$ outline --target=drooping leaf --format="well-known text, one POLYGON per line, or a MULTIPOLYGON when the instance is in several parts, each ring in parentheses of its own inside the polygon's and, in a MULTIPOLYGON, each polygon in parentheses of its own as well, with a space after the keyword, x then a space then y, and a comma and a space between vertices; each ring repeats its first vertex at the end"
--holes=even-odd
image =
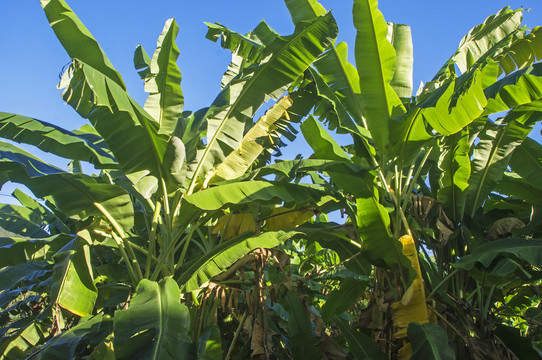
POLYGON ((509 162, 509 165, 512 170, 518 174, 531 185, 542 190, 542 186, 539 181, 542 175, 542 145, 535 140, 528 137, 519 145, 515 148, 509 162))
POLYGON ((346 153, 317 121, 311 114, 301 125, 301 129, 306 140, 313 150, 317 158, 331 160, 346 161, 350 161, 350 157, 346 153))
POLYGON ((503 175, 507 167, 509 159, 513 151, 527 136, 530 132, 535 122, 540 119, 540 113, 532 112, 511 112, 501 121, 505 124, 500 125, 496 125, 490 122, 486 123, 486 128, 479 136, 480 140, 474 149, 473 156, 471 163, 472 168, 469 183, 469 189, 467 195, 467 208, 471 218, 484 202, 489 194, 494 188, 503 175))
MULTIPOLYGON (((48 264, 44 262, 27 262, 15 265, 3 267, 0 271, 0 290, 7 290, 12 288, 23 282, 32 282, 44 277, 48 274, 49 270, 46 269, 48 264)), ((3 262, 8 263, 3 258, 3 262)))
POLYGON ((94 281, 90 259, 90 250, 86 241, 81 238, 77 238, 63 248, 60 252, 55 255, 55 265, 53 269, 53 274, 54 282, 52 286, 51 297, 54 303, 76 315, 83 317, 92 314, 98 294, 94 281))
POLYGON ((509 257, 516 258, 538 267, 542 265, 542 241, 536 239, 514 238, 505 238, 492 241, 484 244, 476 248, 474 252, 463 257, 457 262, 453 266, 460 269, 471 270, 475 265, 479 264, 488 269, 494 261, 500 257, 509 257))
POLYGON ((484 112, 487 115, 511 109, 520 110, 539 110, 542 97, 542 63, 536 63, 536 64, 515 72, 502 79, 485 89, 485 93, 488 99, 488 104, 484 112))
POLYGON ((247 36, 237 33, 229 29, 218 23, 213 24, 211 23, 205 22, 208 28, 206 38, 215 42, 220 38, 222 47, 230 50, 234 54, 252 63, 259 63, 262 58, 262 54, 265 47, 258 39, 249 33, 247 36))
POLYGON ((455 359, 455 355, 452 349, 448 344, 448 338, 445 330, 438 325, 430 323, 420 325, 420 324, 414 322, 408 325, 408 337, 412 347, 412 355, 411 359, 416 360, 434 359, 437 360, 451 360, 455 359))
POLYGON ((52 236, 37 239, 19 238, 0 238, 0 248, 2 252, 2 256, 0 258, 0 268, 25 263, 29 258, 33 261, 45 261, 50 260, 51 256, 63 247, 73 240, 73 235, 60 234, 52 236))
POLYGON ((4 158, 6 152, 1 150, 7 144, 0 142, 0 168, 4 174, 8 175, 7 179, 25 185, 38 197, 52 196, 58 208, 68 216, 76 216, 81 219, 85 219, 90 216, 102 216, 111 222, 116 222, 125 232, 133 227, 134 219, 134 211, 130 196, 124 189, 119 186, 98 182, 95 178, 81 174, 60 173, 44 174, 36 170, 40 168, 50 171, 59 172, 53 168, 27 153, 11 145, 7 147, 12 152, 9 156, 16 161, 4 158))
MULTIPOLYGON (((325 122, 329 130, 334 130, 338 133, 351 133, 356 134, 364 138, 370 139, 371 135, 368 130, 357 124, 350 116, 338 92, 333 91, 329 84, 324 80, 321 74, 320 74, 311 68, 309 70, 315 82, 317 90, 319 96, 328 101, 332 105, 325 107, 320 103, 313 113, 318 116, 321 121, 325 122)), ((371 146, 372 152, 374 151, 371 146)))
POLYGON ((159 283, 144 279, 139 284, 127 310, 116 310, 114 317, 114 340, 115 358, 120 359, 133 359, 134 357, 159 360, 185 358, 188 354, 190 340, 187 335, 190 324, 190 317, 187 306, 181 304, 179 288, 176 282, 170 278, 164 278, 159 283))
POLYGON ((217 210, 225 206, 239 205, 251 203, 257 201, 264 203, 268 203, 305 204, 310 203, 315 204, 321 201, 321 199, 333 194, 331 191, 315 186, 307 184, 295 184, 278 182, 256 181, 230 183, 206 189, 185 197, 181 206, 183 210, 180 215, 179 224, 189 224, 202 211, 212 211, 217 210))
POLYGON ((43 121, 19 115, 7 113, 0 113, 0 136, 12 141, 33 145, 44 151, 66 158, 90 162, 98 168, 116 168, 117 166, 115 159, 101 148, 84 138, 57 126, 43 121))
POLYGON ((285 241, 302 233, 295 231, 268 231, 259 235, 249 234, 244 234, 231 239, 216 246, 209 252, 192 263, 188 264, 186 268, 182 269, 178 279, 182 292, 190 292, 196 290, 211 279, 225 270, 245 255, 257 248, 273 248, 281 244, 285 241))
POLYGON ((494 55, 495 60, 503 70, 506 75, 510 74, 514 70, 520 70, 531 65, 536 61, 542 60, 542 27, 537 26, 528 34, 524 31, 517 31, 514 37, 511 38, 509 43, 497 54, 494 55))
POLYGON ((157 47, 150 63, 149 73, 145 79, 145 91, 149 93, 144 108, 150 116, 157 121, 160 127, 159 132, 164 134, 171 135, 175 129, 177 123, 182 117, 184 99, 180 84, 182 79, 181 73, 176 63, 179 54, 179 50, 175 42, 179 29, 174 19, 169 19, 166 22, 157 42, 157 47))
POLYGON ((293 23, 297 25, 299 22, 304 21, 311 20, 326 13, 326 9, 316 0, 285 0, 285 3, 289 11, 292 18, 293 23))
POLYGON ((92 67, 117 84, 124 91, 126 88, 120 75, 114 68, 110 61, 84 24, 80 21, 72 10, 64 0, 39 0, 44 10, 48 20, 57 37, 67 52, 71 59, 78 59, 92 67))
POLYGON ((46 237, 50 234, 42 228, 43 224, 42 225, 41 217, 25 207, 14 205, 0 204, 0 224, 3 229, 19 235, 23 237, 40 238, 46 237))
POLYGON ((18 360, 24 358, 26 358, 32 348, 43 342, 49 335, 49 326, 38 321, 30 322, 28 325, 9 337, 3 338, 0 344, 0 360, 18 360))
POLYGON ((99 343, 111 333, 113 329, 113 319, 99 313, 98 315, 86 317, 81 319, 78 324, 57 336, 45 345, 33 359, 38 360, 59 360, 69 358, 75 358, 79 355, 77 349, 86 342, 93 344, 99 343))
POLYGON ((483 80, 484 75, 481 70, 477 70, 472 73, 466 74, 460 78, 453 80, 431 95, 423 100, 420 104, 421 109, 420 114, 435 130, 444 135, 450 135, 457 132, 477 118, 483 113, 484 109, 488 102, 484 93, 483 80))

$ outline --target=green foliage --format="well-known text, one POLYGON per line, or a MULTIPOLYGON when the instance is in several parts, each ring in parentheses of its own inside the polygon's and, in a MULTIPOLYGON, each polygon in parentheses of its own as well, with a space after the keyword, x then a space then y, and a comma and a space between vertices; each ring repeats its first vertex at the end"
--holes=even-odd
POLYGON ((431 81, 414 94, 412 82, 413 47, 408 25, 387 23, 375 0, 354 0, 352 21, 356 30, 355 65, 349 63, 347 43, 334 43, 339 30, 332 15, 315 0, 285 0, 296 30, 290 35, 279 35, 263 21, 247 35, 209 22, 207 37, 231 52, 232 60, 223 78, 221 91, 207 108, 185 111, 176 39, 179 29, 173 18, 166 22, 151 58, 140 45, 134 53, 134 65, 149 95, 143 107, 130 98, 123 80, 92 35, 63 0, 40 1, 51 26, 72 61, 61 78, 62 98, 90 123, 72 132, 44 121, 10 113, 0 114, 0 171, 0 184, 11 182, 25 185, 33 195, 16 190, 13 195, 21 205, 0 205, 0 359, 227 358, 359 359, 402 358, 466 359, 533 356, 541 341, 539 305, 541 213, 541 144, 528 137, 542 115, 542 46, 540 28, 530 30, 521 26, 522 10, 503 9, 472 29, 431 81), (306 159, 272 161, 272 152, 296 135, 291 123, 297 123, 314 153, 306 159), (51 165, 11 142, 34 146, 71 162, 66 170, 51 165), (339 142, 323 127, 350 136, 351 141, 339 142), (99 171, 98 175, 83 174, 86 162, 99 171), (253 118, 264 105, 270 109, 258 120, 253 118), (328 220, 337 210, 342 216, 338 223, 328 220))

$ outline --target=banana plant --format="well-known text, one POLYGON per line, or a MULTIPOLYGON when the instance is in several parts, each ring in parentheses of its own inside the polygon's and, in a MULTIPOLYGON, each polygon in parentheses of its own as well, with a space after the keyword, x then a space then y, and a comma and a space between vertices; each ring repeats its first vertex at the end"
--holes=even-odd
MULTIPOLYGON (((332 161, 338 164, 320 170, 327 178, 320 179, 350 198, 347 223, 356 231, 352 238, 360 244, 362 259, 373 266, 374 286, 344 299, 341 309, 348 309, 353 325, 372 332, 374 338, 387 340, 378 343, 390 358, 458 358, 484 358, 505 353, 522 358, 514 342, 523 341, 530 346, 525 350, 531 357, 535 351, 530 342, 539 340, 537 331, 530 328, 510 337, 509 325, 529 321, 524 312, 530 307, 533 315, 537 297, 533 292, 519 309, 511 305, 525 294, 524 283, 538 286, 537 261, 526 254, 537 247, 539 230, 536 176, 540 168, 540 144, 528 137, 540 117, 542 35, 540 26, 531 30, 521 25, 523 10, 503 9, 472 29, 461 41, 458 49, 430 81, 413 93, 412 82, 413 56, 411 32, 407 25, 386 23, 376 0, 354 0, 353 22, 356 29, 355 66, 347 60, 348 49, 345 43, 331 44, 307 72, 319 96, 313 115, 303 122, 300 129, 315 153, 308 161, 332 161), (340 146, 321 124, 326 124, 330 131, 351 135, 353 143, 340 146), (361 313, 351 310, 356 300, 371 298, 361 313), (432 328, 431 321, 447 329, 419 339, 432 328), (368 168, 368 174, 352 171, 354 166, 368 168), (480 338, 491 343, 491 347, 482 347, 480 338), (520 238, 524 240, 526 248, 517 248, 520 238), (452 348, 439 345, 450 341, 452 348), (491 331, 497 323, 500 331, 491 331)), ((327 11, 317 1, 286 0, 294 24, 317 18, 327 11)), ((357 358, 367 358, 374 349, 367 341, 357 343, 346 323, 335 322, 324 312, 324 319, 331 326, 337 324, 347 340, 351 353, 357 358)), ((335 291, 337 295, 356 288, 346 285, 335 291)), ((318 240, 323 247, 333 248, 326 240, 318 240)), ((332 292, 327 300, 338 301, 332 292)))
MULTIPOLYGON (((299 82, 307 68, 335 39, 338 29, 331 13, 299 24, 292 35, 281 36, 263 23, 241 40, 244 45, 251 36, 257 56, 226 40, 223 45, 241 62, 227 70, 220 93, 210 106, 193 112, 185 110, 180 71, 176 63, 180 52, 174 41, 180 29, 173 18, 166 22, 151 58, 141 46, 136 49, 133 62, 149 95, 143 107, 131 98, 122 79, 95 39, 64 0, 41 0, 41 4, 54 33, 72 60, 59 83, 64 101, 90 123, 72 132, 44 121, 10 113, 1 113, 0 135, 10 142, 0 142, 1 185, 9 181, 26 186, 39 201, 19 190, 14 195, 22 205, 2 206, 2 325, 1 359, 77 357, 172 359, 182 355, 188 358, 219 358, 221 351, 213 351, 217 328, 214 322, 199 321, 181 301, 181 295, 196 299, 210 281, 256 249, 274 248, 290 239, 307 235, 278 225, 267 227, 264 217, 285 205, 298 209, 340 208, 344 198, 333 190, 307 184, 246 179, 245 172, 267 164, 282 135, 292 137, 290 122, 301 120, 314 104, 310 93, 299 82), (55 167, 13 144, 25 143, 70 161, 69 171, 55 167), (248 214, 254 226, 225 235, 239 214, 248 214), (253 122, 258 109, 268 102, 271 106, 257 122, 253 122), (82 163, 88 163, 100 172, 96 175, 84 174, 82 163), (212 232, 220 218, 228 217, 227 226, 212 232)), ((225 39, 229 30, 218 28, 225 39)))

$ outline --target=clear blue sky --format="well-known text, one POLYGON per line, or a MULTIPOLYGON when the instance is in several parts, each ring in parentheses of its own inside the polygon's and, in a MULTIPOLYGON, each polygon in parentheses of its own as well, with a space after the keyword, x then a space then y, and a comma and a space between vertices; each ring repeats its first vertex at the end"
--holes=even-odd
MULTIPOLYGON (((167 0, 66 0, 93 34, 123 77, 132 96, 143 105, 146 96, 141 81, 132 64, 133 50, 141 43, 150 55, 154 51, 156 40, 167 18, 175 17, 181 29, 178 40, 180 51, 179 65, 183 75, 182 85, 185 98, 185 110, 195 110, 210 104, 219 90, 221 77, 230 59, 230 53, 205 38, 206 28, 203 22, 219 22, 241 33, 246 33, 264 19, 278 32, 285 35, 294 32, 289 14, 282 0, 201 0, 197 1, 167 0)), ((56 87, 62 67, 68 63, 69 59, 50 28, 38 0, 25 0, 11 1, 3 0, 0 16, 0 67, 2 75, 0 86, 0 111, 17 113, 51 122, 71 130, 85 124, 72 109, 64 104, 56 87)), ((387 21, 406 24, 412 27, 414 47, 414 83, 416 88, 420 81, 429 81, 446 59, 455 51, 460 40, 469 29, 505 6, 531 8, 524 16, 524 23, 530 27, 542 24, 542 0, 505 1, 501 0, 412 1, 382 0, 379 6, 387 21)), ((355 34, 352 23, 352 0, 321 0, 324 7, 332 10, 340 29, 339 40, 349 42, 352 55, 355 34)))

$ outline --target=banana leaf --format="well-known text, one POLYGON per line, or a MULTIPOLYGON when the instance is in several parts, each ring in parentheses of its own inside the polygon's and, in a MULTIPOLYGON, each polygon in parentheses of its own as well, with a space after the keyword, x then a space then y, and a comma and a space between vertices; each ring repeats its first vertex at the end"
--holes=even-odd
POLYGON ((394 76, 396 65, 396 52, 387 38, 388 26, 382 14, 379 10, 377 0, 355 0, 353 9, 354 25, 357 29, 355 54, 356 58, 356 66, 358 71, 361 96, 360 101, 363 107, 363 113, 366 119, 368 129, 372 135, 376 148, 384 151, 389 143, 389 120, 406 112, 399 97, 390 84, 394 76))
POLYGON ((97 168, 116 168, 118 165, 113 156, 83 137, 61 128, 57 126, 43 121, 19 115, 1 112, 0 115, 0 136, 9 140, 36 146, 41 150, 69 159, 89 162, 97 168))
POLYGON ((386 359, 386 355, 380 351, 375 342, 368 336, 357 330, 353 329, 342 319, 336 316, 333 320, 345 338, 348 344, 348 350, 353 355, 356 360, 382 360, 386 359))
POLYGON ((132 359, 137 358, 165 360, 169 359, 190 358, 189 350, 191 350, 190 341, 187 332, 190 326, 190 316, 187 306, 180 304, 180 293, 177 283, 170 278, 164 278, 159 283, 144 279, 139 283, 128 308, 124 310, 116 310, 113 323, 115 359, 132 359))
POLYGON ((149 72, 145 79, 145 91, 149 93, 144 108, 151 117, 157 121, 160 127, 159 132, 167 135, 171 135, 175 129, 177 122, 182 120, 183 112, 184 98, 180 84, 182 79, 181 73, 176 63, 179 54, 179 50, 175 42, 179 29, 174 19, 169 19, 166 22, 157 42, 157 47, 150 63, 149 72))
POLYGON ((251 120, 256 110, 269 98, 277 99, 285 91, 287 87, 303 73, 320 53, 330 44, 337 34, 337 27, 333 16, 329 13, 311 22, 302 23, 296 27, 294 34, 286 37, 278 37, 265 48, 263 57, 266 61, 255 67, 248 68, 231 81, 222 91, 214 102, 207 117, 207 145, 197 160, 197 164, 194 169, 188 193, 192 193, 200 175, 223 161, 228 154, 238 148, 242 138, 246 123, 251 120))
POLYGON ((198 289, 215 276, 221 273, 245 255, 258 248, 273 248, 296 236, 300 236, 302 233, 295 231, 268 231, 258 235, 247 233, 241 235, 224 242, 215 247, 209 252, 203 256, 182 268, 177 279, 181 287, 181 292, 190 292, 198 289))
POLYGON ((445 330, 437 324, 427 323, 426 324, 410 323, 408 327, 408 336, 412 349, 412 355, 411 359, 416 360, 432 359, 439 360, 452 360, 456 358, 453 350, 448 344, 448 338, 445 330))

